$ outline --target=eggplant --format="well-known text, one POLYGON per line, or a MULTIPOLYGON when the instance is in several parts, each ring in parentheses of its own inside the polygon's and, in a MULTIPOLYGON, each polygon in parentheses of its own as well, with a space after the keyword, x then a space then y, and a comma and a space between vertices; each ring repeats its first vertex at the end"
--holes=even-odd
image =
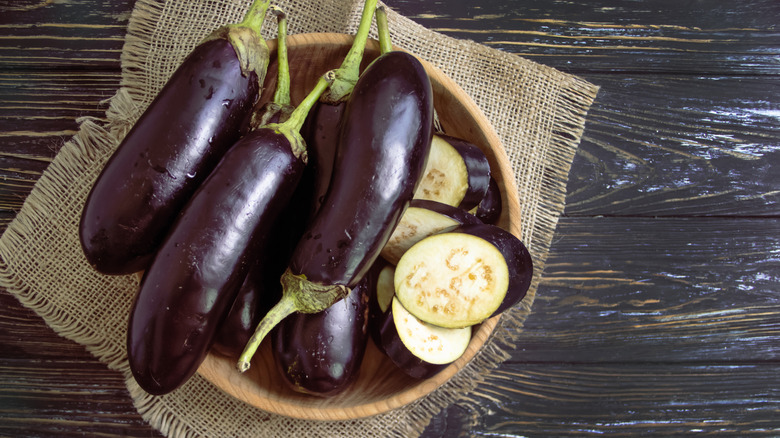
POLYGON ((394 285, 397 298, 409 312, 425 322, 443 327, 456 328, 477 324, 517 304, 525 295, 531 283, 533 272, 533 263, 529 252, 519 239, 507 231, 494 225, 482 224, 471 224, 457 227, 421 240, 404 254, 395 268, 394 285))
POLYGON ((104 167, 90 191, 82 212, 79 229, 81 246, 88 262, 99 272, 107 274, 129 274, 145 269, 182 207, 219 161, 224 153, 238 140, 243 123, 258 97, 268 66, 268 48, 259 31, 270 2, 256 0, 241 23, 224 26, 216 30, 189 54, 124 138, 104 167))
POLYGON ((474 215, 484 223, 496 225, 499 219, 502 211, 503 204, 501 192, 495 179, 491 176, 487 192, 477 207, 472 210, 474 215))
POLYGON ((377 0, 365 0, 360 22, 353 43, 338 69, 336 69, 334 82, 310 112, 302 129, 302 135, 307 143, 309 154, 309 162, 301 184, 306 196, 301 204, 309 208, 303 213, 309 219, 314 216, 321 205, 330 182, 336 152, 341 121, 349 98, 360 73, 360 68, 377 2, 377 0))
POLYGON ((369 334, 374 343, 381 351, 383 348, 381 340, 381 330, 385 315, 389 312, 391 303, 394 296, 394 288, 393 279, 395 266, 379 258, 364 279, 368 288, 369 300, 369 315, 368 328, 369 334))
POLYGON ((467 141, 440 133, 433 136, 430 158, 422 181, 415 193, 415 198, 432 200, 469 210, 477 206, 484 197, 488 189, 491 176, 489 163, 486 156, 479 147, 467 141))
MULTIPOLYGON (((281 286, 278 280, 286 266, 297 236, 297 228, 291 225, 286 217, 289 213, 284 211, 273 227, 274 231, 263 237, 272 241, 259 243, 260 248, 274 248, 274 251, 262 251, 254 254, 248 273, 228 314, 220 324, 213 342, 212 350, 224 356, 237 359, 251 336, 256 325, 281 297, 281 286)), ((283 11, 272 5, 271 10, 277 17, 278 30, 277 45, 278 74, 275 92, 271 101, 259 105, 250 117, 249 128, 253 129, 274 123, 281 123, 288 120, 295 108, 291 103, 290 92, 290 76, 286 42, 287 30, 287 19, 283 11)))
POLYGON ((282 277, 283 297, 259 324, 238 363, 239 370, 244 371, 249 368, 251 358, 268 332, 288 315, 294 312, 315 313, 323 310, 347 294, 363 277, 377 258, 408 205, 425 167, 432 137, 433 99, 430 81, 421 62, 412 55, 402 52, 389 52, 378 57, 361 75, 354 87, 343 118, 333 176, 321 207, 296 246, 288 267, 282 277))
POLYGON ((299 130, 308 111, 328 85, 327 78, 323 78, 283 124, 274 124, 251 131, 235 144, 199 188, 182 211, 144 275, 132 308, 128 328, 127 347, 131 372, 142 389, 154 395, 165 394, 175 389, 191 377, 205 357, 212 343, 217 328, 228 312, 250 265, 249 261, 253 254, 271 250, 260 245, 271 240, 267 237, 294 192, 306 163, 306 149, 299 130))
POLYGON ((368 340, 368 289, 366 277, 345 297, 321 312, 312 314, 298 313, 288 316, 273 332, 271 337, 274 360, 280 373, 289 387, 298 392, 323 397, 333 396, 345 390, 356 380, 363 358, 368 340))
POLYGON ((390 312, 385 315, 381 331, 382 349, 391 361, 409 376, 419 379, 425 379, 433 376, 445 368, 449 364, 460 358, 467 348, 472 336, 472 327, 468 326, 463 328, 444 328, 423 322, 410 313, 402 306, 397 298, 393 298, 390 312))
POLYGON ((383 258, 393 264, 397 264, 404 252, 417 242, 430 235, 436 234, 444 230, 458 225, 467 224, 482 223, 477 217, 460 208, 436 201, 417 199, 413 199, 399 222, 381 253, 383 258))
MULTIPOLYGON (((227 316, 220 322, 211 347, 212 351, 232 359, 237 359, 253 333, 257 324, 281 297, 281 286, 278 280, 286 265, 278 262, 287 260, 283 257, 263 257, 258 255, 245 278, 229 311, 227 316)), ((272 248, 282 248, 273 244, 272 248)))

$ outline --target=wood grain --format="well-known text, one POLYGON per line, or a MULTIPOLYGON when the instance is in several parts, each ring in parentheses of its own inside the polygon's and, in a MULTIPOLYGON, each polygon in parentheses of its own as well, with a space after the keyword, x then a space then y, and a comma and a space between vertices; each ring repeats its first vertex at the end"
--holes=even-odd
MULTIPOLYGON (((471 398, 480 408, 472 411, 456 404, 434 418, 424 437, 478 436, 507 437, 669 435, 780 436, 778 369, 778 290, 780 275, 778 231, 778 56, 780 49, 777 26, 780 6, 775 0, 666 2, 659 0, 486 0, 481 2, 390 0, 390 7, 427 27, 455 37, 471 39, 583 77, 601 86, 571 171, 565 218, 560 221, 543 282, 512 357, 471 398)), ((0 0, 0 231, 4 230, 53 156, 78 127, 78 117, 103 117, 103 102, 119 87, 119 55, 133 1, 64 0, 56 2, 0 0)), ((138 416, 118 374, 96 361, 81 347, 56 335, 4 290, 0 294, 0 435, 32 437, 93 436, 161 436, 138 416)))

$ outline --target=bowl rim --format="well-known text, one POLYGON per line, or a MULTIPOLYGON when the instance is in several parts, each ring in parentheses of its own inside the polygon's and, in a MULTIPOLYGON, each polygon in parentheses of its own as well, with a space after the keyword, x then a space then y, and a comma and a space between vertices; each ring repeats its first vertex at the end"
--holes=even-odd
MULTIPOLYGON (((307 406, 284 400, 260 396, 242 389, 234 384, 241 376, 232 360, 210 352, 196 373, 229 395, 264 411, 302 420, 353 420, 381 414, 400 408, 429 395, 445 384, 476 357, 491 337, 502 315, 497 315, 483 322, 474 330, 473 339, 461 357, 438 373, 384 399, 351 406, 307 406)), ((521 231, 519 198, 514 180, 515 176, 500 138, 482 111, 465 91, 438 68, 417 55, 410 52, 419 59, 432 77, 432 84, 458 94, 458 101, 471 116, 476 124, 484 146, 490 148, 495 156, 495 162, 491 162, 491 167, 495 166, 499 172, 498 184, 501 189, 504 208, 502 219, 511 233, 520 238, 521 231)), ((355 36, 336 33, 301 33, 287 36, 288 49, 303 45, 339 44, 350 45, 355 36)), ((365 51, 378 51, 379 47, 377 40, 369 39, 365 51)), ((267 40, 271 56, 276 48, 276 40, 267 40)))

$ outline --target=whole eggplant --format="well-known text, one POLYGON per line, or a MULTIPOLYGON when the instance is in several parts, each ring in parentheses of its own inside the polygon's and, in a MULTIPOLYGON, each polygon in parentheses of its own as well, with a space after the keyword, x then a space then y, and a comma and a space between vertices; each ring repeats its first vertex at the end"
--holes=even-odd
MULTIPOLYGON (((285 268, 294 244, 298 237, 300 224, 291 224, 287 217, 292 206, 288 205, 272 227, 274 231, 260 238, 270 240, 259 244, 261 248, 274 248, 273 251, 256 251, 253 256, 250 267, 231 308, 219 326, 211 349, 222 355, 237 359, 254 331, 256 325, 281 297, 281 286, 278 280, 285 268)), ((271 124, 283 123, 288 120, 295 108, 291 103, 290 92, 290 76, 286 42, 287 32, 287 16, 279 7, 272 6, 271 11, 277 16, 277 53, 278 73, 275 93, 271 101, 260 104, 259 109, 253 112, 250 118, 249 126, 253 129, 271 124)))
POLYGON ((296 311, 314 313, 323 310, 347 294, 361 280, 378 256, 409 203, 425 166, 431 142, 433 119, 433 97, 430 81, 421 62, 412 55, 402 52, 388 52, 377 58, 360 76, 349 99, 342 123, 333 175, 323 203, 296 247, 287 270, 282 277, 283 298, 262 320, 239 361, 238 367, 242 372, 249 368, 251 358, 268 332, 288 315, 296 311))
POLYGON ((349 98, 360 73, 360 67, 378 0, 365 0, 359 26, 350 49, 343 60, 339 68, 335 70, 334 82, 308 115, 301 132, 306 141, 309 152, 309 162, 301 184, 304 198, 301 203, 309 208, 303 213, 311 219, 321 205, 330 182, 338 143, 341 121, 349 98))
POLYGON ((234 145, 196 192, 181 213, 144 275, 131 312, 127 343, 130 368, 138 384, 150 394, 165 394, 175 389, 191 377, 205 357, 212 343, 216 330, 233 303, 250 265, 248 261, 255 253, 270 250, 259 245, 272 240, 267 237, 291 198, 305 166, 306 158, 305 144, 298 132, 307 112, 329 83, 323 78, 312 92, 296 109, 286 123, 270 125, 251 131, 234 145))
POLYGON ((268 65, 268 47, 258 32, 270 2, 257 0, 250 9, 243 22, 218 29, 189 54, 124 138, 101 172, 89 194, 82 213, 79 230, 81 244, 88 262, 97 270, 106 274, 128 274, 145 269, 175 218, 189 198, 217 164, 224 153, 238 140, 242 125, 258 96, 268 65))
POLYGON ((272 349, 278 370, 290 387, 295 391, 324 397, 338 394, 348 387, 357 377, 368 340, 368 287, 364 279, 347 296, 321 312, 311 314, 303 313, 296 313, 289 316, 272 333, 272 349))

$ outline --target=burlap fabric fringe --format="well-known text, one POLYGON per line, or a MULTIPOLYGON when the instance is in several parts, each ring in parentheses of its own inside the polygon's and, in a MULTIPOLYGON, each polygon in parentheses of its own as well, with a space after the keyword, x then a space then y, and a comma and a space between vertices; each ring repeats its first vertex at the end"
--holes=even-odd
MULTIPOLYGON (((583 130, 586 115, 598 88, 578 78, 472 42, 453 39, 428 30, 391 11, 388 15, 394 43, 428 60, 457 82, 483 110, 502 140, 515 172, 522 210, 523 237, 539 268, 530 293, 521 306, 506 314, 490 340, 475 359, 444 386, 412 404, 381 415, 357 421, 333 422, 303 421, 265 413, 228 396, 197 375, 175 393, 160 397, 148 396, 135 385, 126 364, 125 327, 137 281, 135 277, 105 277, 93 272, 82 256, 77 237, 79 215, 89 189, 106 159, 186 54, 216 26, 240 20, 250 2, 234 0, 164 1, 138 0, 131 18, 122 57, 122 87, 111 100, 106 120, 82 120, 79 132, 65 145, 38 182, 23 207, 0 240, 0 283, 63 336, 83 345, 102 362, 126 376, 128 388, 140 414, 165 435, 176 437, 300 436, 403 437, 419 435, 434 415, 455 402, 473 411, 468 394, 514 349, 531 305, 564 200, 568 172, 583 130)), ((282 0, 277 2, 290 16, 289 33, 318 32, 355 33, 363 0, 337 1, 282 0)), ((274 38, 275 25, 269 18, 264 30, 266 38, 274 38)))

